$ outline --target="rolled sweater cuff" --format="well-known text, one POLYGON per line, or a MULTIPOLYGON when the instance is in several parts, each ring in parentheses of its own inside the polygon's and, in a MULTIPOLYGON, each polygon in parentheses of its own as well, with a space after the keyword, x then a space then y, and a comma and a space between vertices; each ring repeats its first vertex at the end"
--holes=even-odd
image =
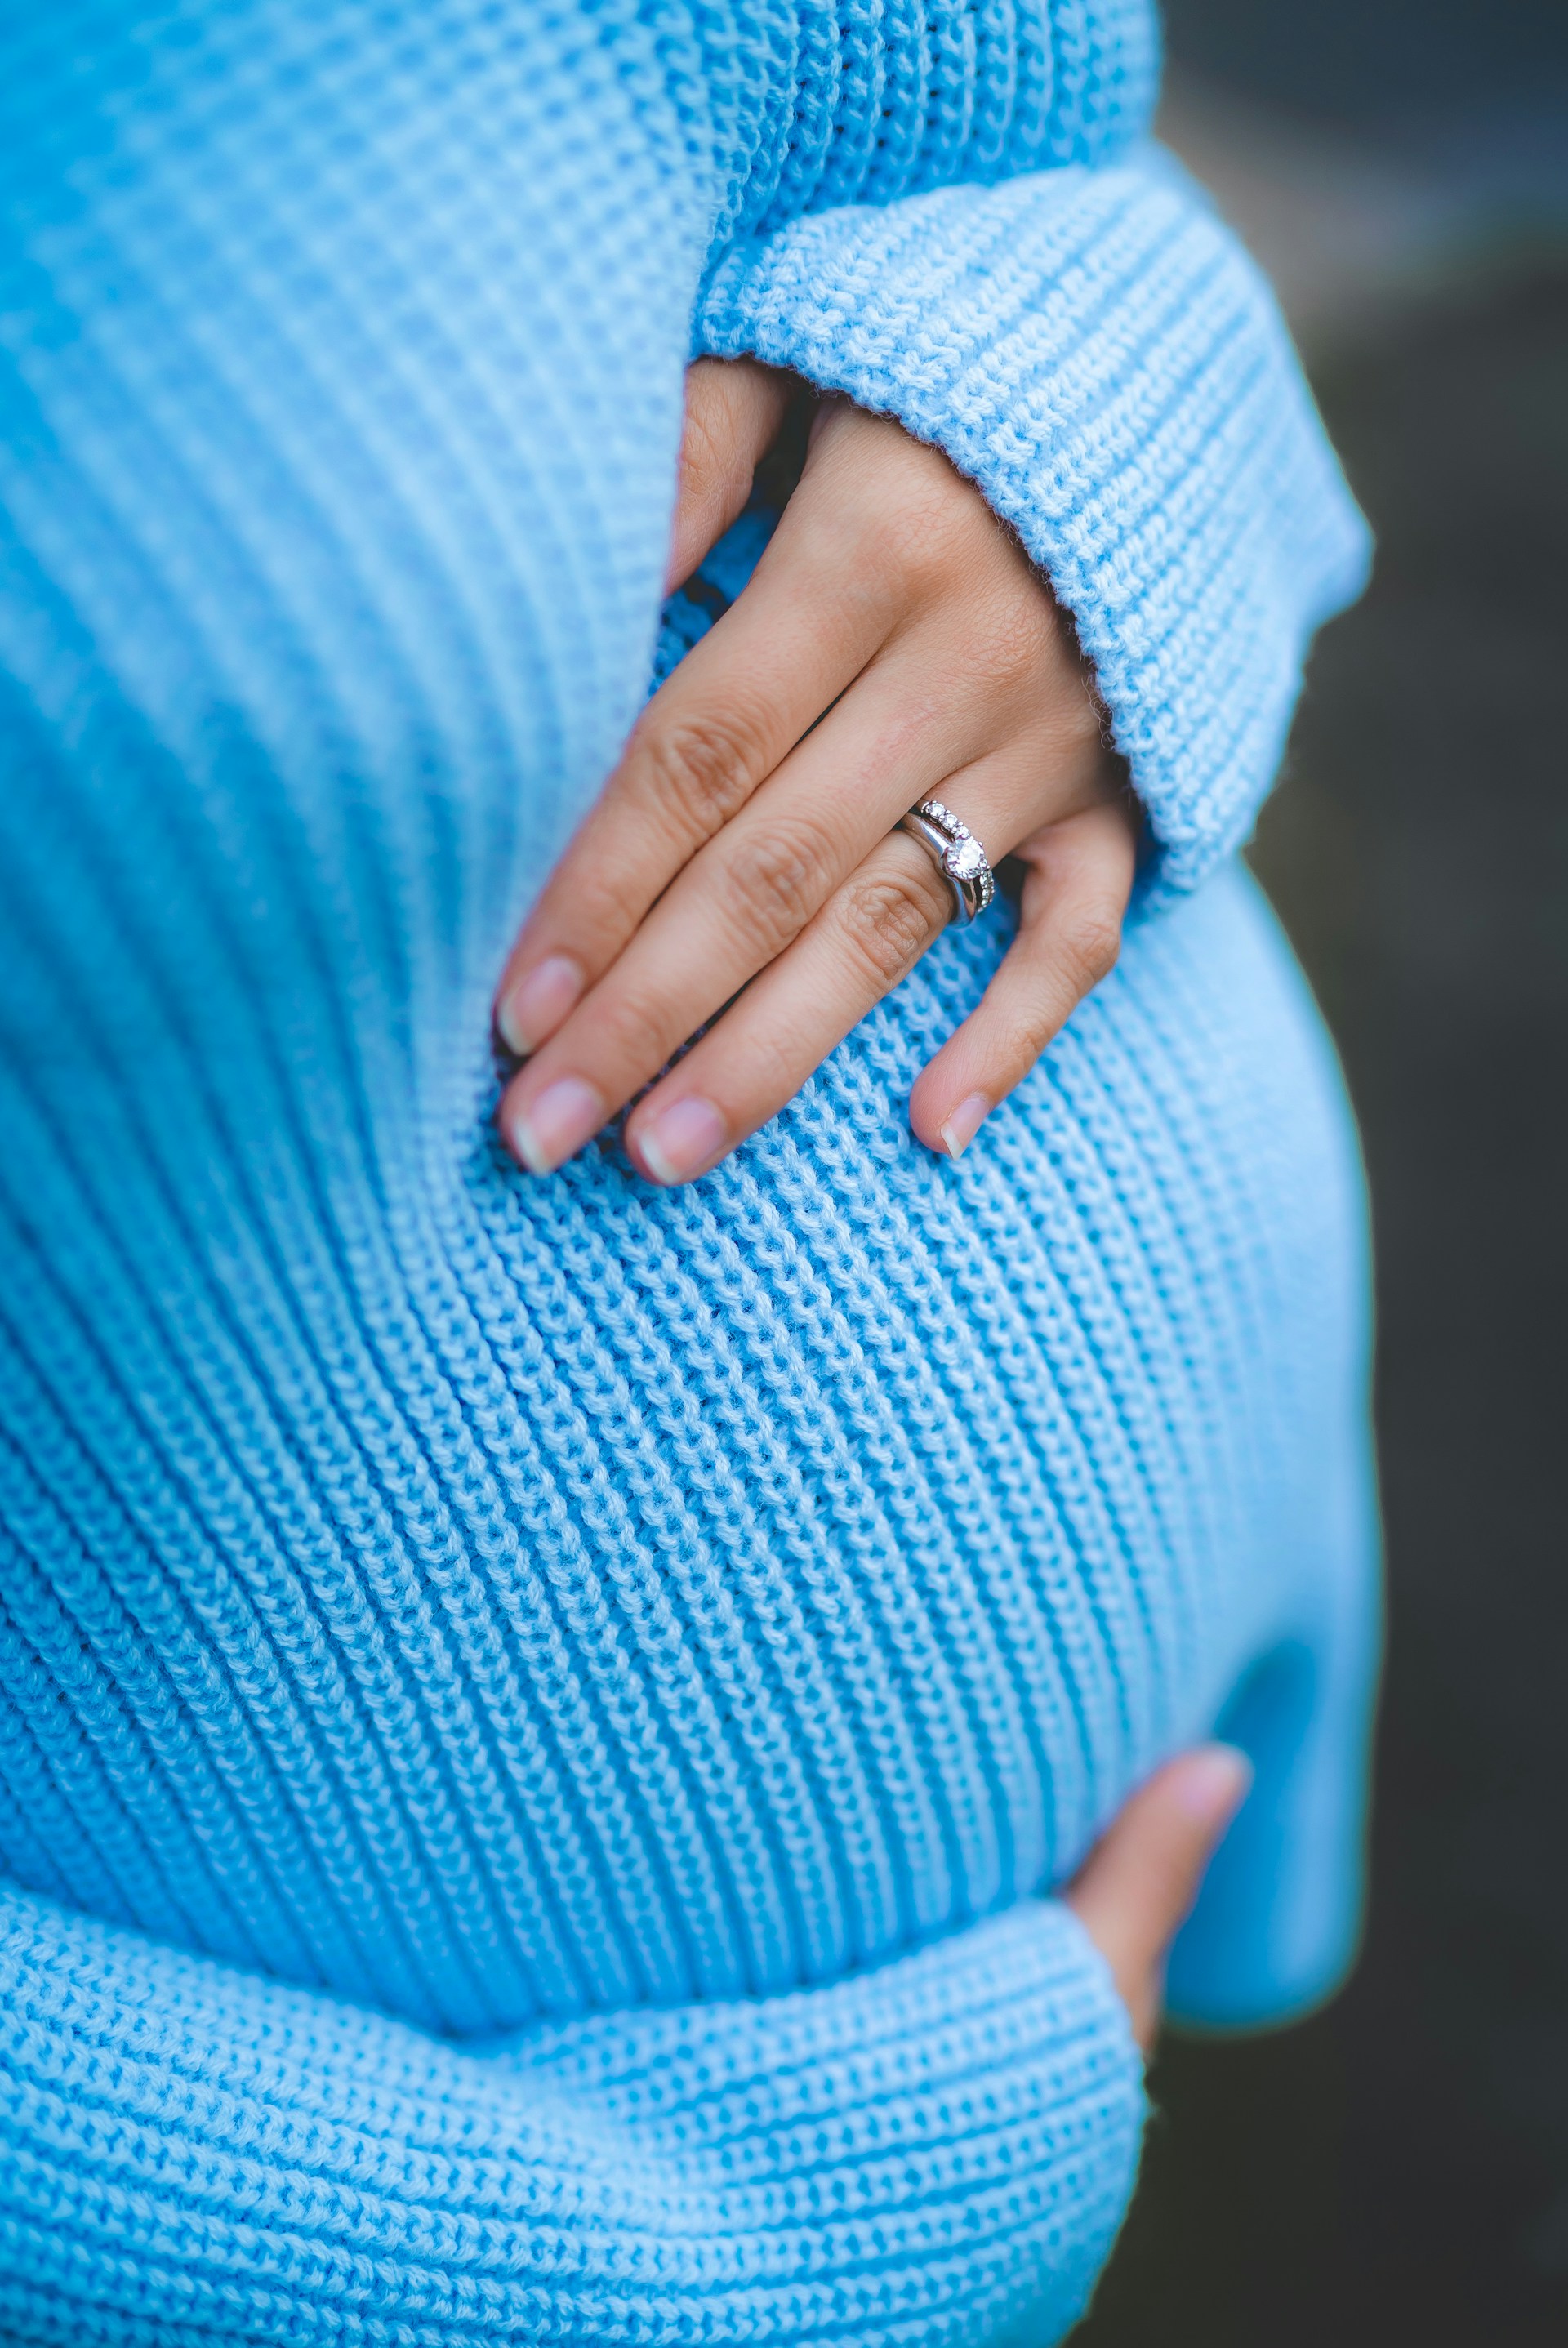
POLYGON ((694 348, 716 355, 754 355, 896 417, 919 438, 942 448, 1018 535, 1071 614, 1150 822, 1155 850, 1146 885, 1154 896, 1191 889, 1245 839, 1277 768, 1311 633, 1365 583, 1370 541, 1326 441, 1271 293, 1235 240, 1168 157, 1146 148, 1126 167, 1037 172, 993 188, 956 187, 886 206, 829 211, 729 246, 710 274, 695 313, 694 348))
POLYGON ((454 2046, 366 2010, 166 1949, 25 1894, 0 1890, 0 2332, 18 2342, 382 2342, 732 2343, 979 2343, 1027 2314, 1032 2340, 1055 2342, 1079 2315, 1132 2186, 1143 2105, 1138 2054, 1102 1962, 1065 1908, 1035 1901, 845 1982, 752 2001, 589 2018, 480 2049, 454 2046))

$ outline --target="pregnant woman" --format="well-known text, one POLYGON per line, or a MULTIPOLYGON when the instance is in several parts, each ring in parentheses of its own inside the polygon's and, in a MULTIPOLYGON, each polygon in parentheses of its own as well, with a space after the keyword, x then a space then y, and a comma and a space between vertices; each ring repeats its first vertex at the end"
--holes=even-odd
POLYGON ((643 5, 632 0, 218 0, 148 9, 82 0, 0 36, 0 2331, 20 2343, 939 2342, 1057 2338, 1081 2309, 1130 2191, 1141 2111, 1139 2059, 1099 1893, 1052 1896, 1151 1768, 1215 1727, 1249 1755, 1254 1783, 1172 1957, 1171 2002, 1213 2024, 1277 2018, 1326 1993, 1350 1954, 1376 1619, 1360 1189, 1336 1072, 1298 976, 1233 855, 1274 771, 1309 632, 1358 584, 1364 544, 1265 294, 1222 228, 1147 140, 1156 42, 1139 0, 643 5), (815 416, 781 522, 738 507, 791 400, 815 416), (686 366, 695 354, 686 490, 669 572, 686 366), (960 922, 1015 850, 1024 891, 960 922))

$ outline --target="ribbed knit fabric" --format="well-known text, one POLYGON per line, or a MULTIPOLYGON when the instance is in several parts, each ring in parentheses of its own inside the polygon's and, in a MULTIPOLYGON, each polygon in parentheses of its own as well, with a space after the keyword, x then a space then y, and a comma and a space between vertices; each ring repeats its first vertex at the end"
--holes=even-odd
POLYGON ((1265 786, 1307 628, 1356 576, 1360 541, 1264 296, 1204 209, 1144 151, 1155 42, 1141 6, 1076 0, 923 5, 273 0, 137 11, 106 3, 7 15, 0 27, 0 2336, 26 2343, 913 2342, 1058 2337, 1081 2307, 1130 2190, 1141 2108, 1137 2061, 1104 1966, 1051 1890, 1154 1760, 1224 1717, 1259 1775, 1172 1969, 1186 2010, 1217 2022, 1284 2013, 1331 1985, 1354 1940, 1364 1736, 1376 1643, 1360 1188, 1334 1067, 1286 950, 1225 850, 1265 786), (1161 851, 1120 967, 956 1167, 910 1140, 908 1085, 995 966, 1005 920, 946 939, 767 1131, 688 1191, 655 1194, 604 1144, 537 1183, 495 1147, 487 1004, 514 923, 624 738, 653 654, 685 356, 755 346, 896 411, 953 451, 1049 566, 1095 659, 1161 851))
POLYGON ((1157 852, 1142 880, 1156 899, 1191 887, 1244 840, 1280 757, 1310 633, 1361 589, 1367 549, 1273 304, 1250 263, 1167 157, 1150 148, 1119 168, 1036 172, 988 191, 960 186, 886 209, 846 208, 733 244, 718 262, 697 310, 697 347, 724 356, 753 353, 896 417, 980 483, 1069 607, 1146 810, 1157 852))

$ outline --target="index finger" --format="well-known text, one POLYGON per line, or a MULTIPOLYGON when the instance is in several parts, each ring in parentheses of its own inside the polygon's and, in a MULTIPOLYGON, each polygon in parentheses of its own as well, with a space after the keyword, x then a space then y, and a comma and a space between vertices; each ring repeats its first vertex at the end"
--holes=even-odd
POLYGON ((497 999, 497 1025, 510 1048, 525 1055, 547 1041, 625 946, 653 903, 693 857, 725 827, 866 665, 893 624, 898 592, 896 571, 869 587, 843 560, 836 528, 844 519, 808 479, 790 502, 745 591, 648 703, 622 759, 544 887, 511 953, 497 999))

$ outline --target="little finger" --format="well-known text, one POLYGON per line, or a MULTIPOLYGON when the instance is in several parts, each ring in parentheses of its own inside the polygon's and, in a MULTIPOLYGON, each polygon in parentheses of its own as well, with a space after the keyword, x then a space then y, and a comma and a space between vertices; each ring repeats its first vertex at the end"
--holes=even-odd
POLYGON ((1126 795, 1044 827, 1011 852, 1026 867, 1018 933, 979 1004, 918 1077, 909 1103, 912 1129, 927 1147, 956 1158, 968 1146, 987 1114, 1022 1080, 1080 1002, 1109 973, 1119 955, 1121 924, 1134 878, 1139 818, 1126 795))

